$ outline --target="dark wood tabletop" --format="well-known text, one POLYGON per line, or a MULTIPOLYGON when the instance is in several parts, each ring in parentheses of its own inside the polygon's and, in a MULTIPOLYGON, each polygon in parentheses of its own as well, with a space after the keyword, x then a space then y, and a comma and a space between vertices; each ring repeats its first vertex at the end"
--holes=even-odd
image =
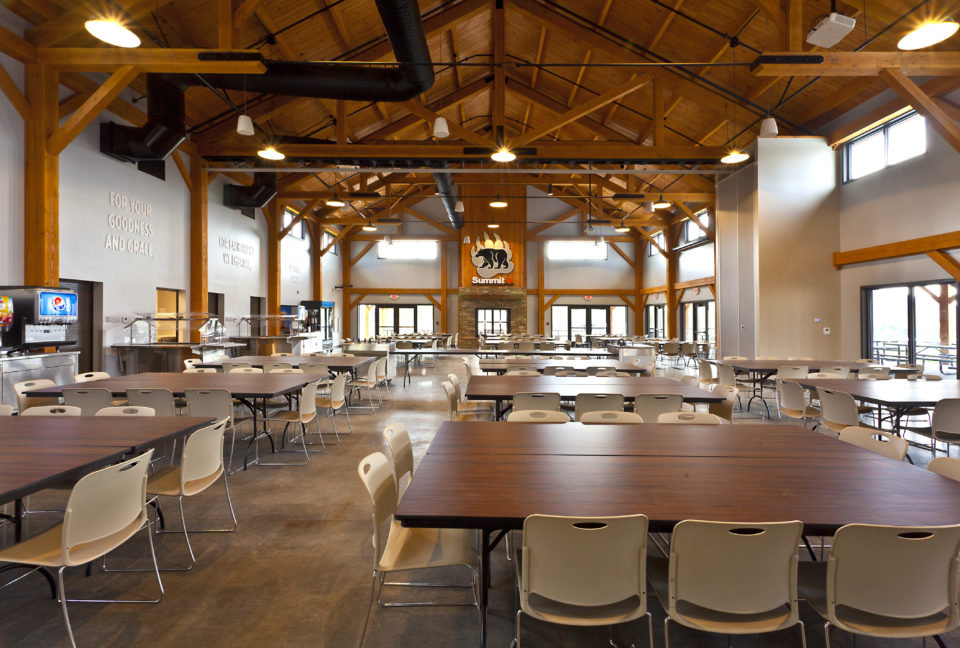
POLYGON ((673 425, 652 423, 634 424, 587 424, 571 422, 565 424, 519 423, 483 421, 456 422, 446 421, 441 424, 428 449, 428 454, 461 454, 467 456, 476 454, 618 456, 688 456, 775 457, 790 456, 805 461, 824 456, 849 460, 888 459, 876 453, 869 453, 858 447, 833 439, 804 427, 772 424, 740 425, 673 425))
MULTIPOLYGON (((807 367, 809 372, 818 372, 824 367, 834 366, 847 368, 855 373, 865 368, 876 366, 847 360, 731 360, 727 361, 719 360, 709 360, 713 363, 727 364, 738 370, 757 372, 775 372, 782 366, 800 366, 807 367)), ((915 370, 902 368, 888 367, 892 373, 914 372, 915 370)))
POLYGON ((12 446, 57 447, 64 446, 125 447, 129 450, 137 450, 176 436, 187 434, 210 423, 213 419, 202 417, 138 417, 134 426, 129 417, 71 417, 61 416, 39 417, 19 417, 5 417, 0 425, 0 454, 6 453, 6 448, 12 446))
POLYGON ((833 379, 801 378, 792 380, 808 388, 815 388, 819 387, 848 393, 856 399, 896 408, 923 406, 933 406, 940 400, 947 398, 960 398, 960 381, 953 379, 937 381, 893 379, 885 380, 833 379))
POLYGON ((234 362, 247 363, 254 367, 261 367, 266 363, 284 363, 296 368, 302 363, 316 362, 325 364, 331 371, 349 371, 378 359, 372 356, 293 356, 279 357, 259 355, 249 355, 208 362, 198 363, 194 366, 206 368, 220 368, 224 362, 234 362))
POLYGON ((528 359, 505 358, 501 359, 479 359, 479 367, 482 372, 504 372, 514 367, 529 366, 541 371, 546 367, 561 366, 571 367, 575 370, 585 370, 591 367, 600 367, 628 373, 638 373, 642 371, 641 367, 628 362, 622 362, 612 359, 576 360, 546 359, 528 359))
POLYGON ((447 349, 399 349, 390 353, 409 356, 424 355, 466 355, 489 356, 506 356, 525 355, 550 357, 557 356, 585 356, 609 358, 616 358, 617 354, 612 353, 604 349, 592 349, 584 347, 576 347, 570 350, 559 349, 551 350, 518 351, 514 350, 453 348, 447 349))
POLYGON ((596 377, 516 376, 502 375, 504 376, 474 376, 470 378, 465 392, 466 398, 476 400, 511 399, 516 392, 558 392, 562 399, 572 399, 581 393, 621 393, 629 402, 636 394, 657 394, 664 393, 681 394, 686 402, 721 402, 723 397, 697 387, 684 385, 669 378, 643 377, 596 377))
POLYGON ((272 397, 298 390, 308 383, 318 378, 309 374, 229 374, 173 373, 151 372, 117 377, 106 379, 31 390, 30 394, 37 396, 61 396, 63 388, 100 388, 109 389, 114 396, 125 396, 128 389, 161 388, 168 389, 176 395, 182 395, 186 389, 227 389, 235 397, 264 398, 272 397))

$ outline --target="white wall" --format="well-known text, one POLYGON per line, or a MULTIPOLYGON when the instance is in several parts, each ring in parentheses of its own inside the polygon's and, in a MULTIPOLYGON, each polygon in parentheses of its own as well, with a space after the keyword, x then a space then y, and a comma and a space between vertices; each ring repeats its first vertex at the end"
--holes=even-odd
MULTIPOLYGON (((0 93, 0 239, 3 243, 0 259, 0 285, 21 285, 23 281, 23 235, 24 185, 23 176, 24 154, 24 126, 22 118, 3 93, 0 93)), ((21 36, 29 24, 7 10, 0 8, 0 25, 21 36)), ((0 53, 0 62, 23 92, 23 65, 0 53)))

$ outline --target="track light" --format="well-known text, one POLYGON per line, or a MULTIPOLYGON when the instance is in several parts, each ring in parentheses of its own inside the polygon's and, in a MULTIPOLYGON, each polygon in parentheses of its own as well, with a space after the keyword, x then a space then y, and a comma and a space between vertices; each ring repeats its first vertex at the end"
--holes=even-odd
POLYGON ((505 147, 501 147, 491 155, 491 159, 497 162, 502 162, 502 163, 514 161, 516 159, 516 155, 505 147))
POLYGON ((441 117, 437 117, 434 122, 433 133, 434 137, 440 139, 448 137, 450 135, 448 124, 445 118, 441 117))
POLYGON ((285 155, 277 150, 272 146, 268 146, 258 151, 258 156, 264 159, 277 161, 278 160, 283 160, 285 157, 285 155))
POLYGON ((253 136, 255 133, 254 125, 250 116, 246 114, 241 114, 238 118, 236 130, 237 133, 244 136, 253 136))
POLYGON ((547 193, 548 196, 553 196, 554 194, 554 189, 552 184, 548 184, 548 188, 547 193))
POLYGON ((744 161, 750 158, 749 154, 738 150, 734 150, 729 153, 725 156, 721 158, 720 162, 724 164, 736 164, 744 161))
POLYGON ((925 22, 901 38, 897 45, 900 50, 913 50, 925 48, 941 42, 954 35, 960 28, 960 23, 952 20, 938 20, 925 22))
POLYGON ((138 47, 141 43, 140 38, 133 32, 118 21, 114 19, 94 19, 85 21, 84 26, 87 31, 96 38, 104 42, 118 47, 129 48, 133 48, 138 47))

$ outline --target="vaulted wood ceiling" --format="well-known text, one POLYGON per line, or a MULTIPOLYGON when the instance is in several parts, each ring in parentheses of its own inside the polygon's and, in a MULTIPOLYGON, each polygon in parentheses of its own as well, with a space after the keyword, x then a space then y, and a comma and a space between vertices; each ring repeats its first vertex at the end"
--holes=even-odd
MULTIPOLYGON (((276 135, 309 137, 343 144, 420 143, 432 140, 432 117, 439 114, 451 123, 451 136, 444 141, 475 145, 491 141, 501 120, 507 142, 537 136, 536 142, 571 142, 599 152, 606 143, 634 144, 641 159, 646 146, 743 147, 757 136, 760 120, 769 112, 777 118, 781 134, 824 134, 829 121, 890 87, 878 76, 850 77, 760 76, 746 67, 728 65, 754 60, 760 52, 817 50, 803 42, 812 21, 830 11, 828 0, 421 0, 420 7, 436 72, 436 84, 415 102, 377 103, 249 94, 193 88, 187 92, 190 137, 207 152, 250 145, 234 132, 238 107, 244 106, 257 123, 260 139, 276 135), (627 83, 637 88, 557 127, 558 117, 627 83), (670 67, 638 67, 638 63, 694 63, 670 67)), ((2 4, 34 25, 26 39, 45 47, 95 47, 99 44, 81 29, 82 21, 99 10, 122 11, 148 47, 257 49, 268 59, 392 61, 392 51, 372 0, 106 0, 102 3, 71 0, 2 0, 2 4)), ((922 17, 960 10, 955 0, 853 0, 837 2, 839 10, 857 19, 857 26, 833 51, 896 51, 896 41, 922 17)), ((367 202, 374 211, 395 208, 399 196, 410 202, 432 193, 430 174, 351 175, 322 173, 281 176, 283 192, 365 190, 391 193, 392 198, 367 202)), ((676 165, 653 165, 648 176, 607 175, 592 183, 608 201, 615 191, 663 191, 694 196, 687 206, 696 207, 713 188, 713 176, 670 174, 676 165)), ((63 82, 77 94, 63 101, 76 103, 96 87, 77 73, 63 75, 63 82)), ((574 202, 586 193, 586 176, 557 181, 558 192, 574 202)), ((960 87, 960 76, 933 79, 937 95, 960 87)), ((960 38, 953 38, 932 51, 957 51, 960 38)), ((137 117, 135 107, 114 106, 128 118, 137 117)), ((533 174, 529 182, 544 187, 551 178, 533 174)), ((940 100, 945 109, 960 113, 957 107, 940 100)), ((335 217, 329 208, 318 216, 335 217)))

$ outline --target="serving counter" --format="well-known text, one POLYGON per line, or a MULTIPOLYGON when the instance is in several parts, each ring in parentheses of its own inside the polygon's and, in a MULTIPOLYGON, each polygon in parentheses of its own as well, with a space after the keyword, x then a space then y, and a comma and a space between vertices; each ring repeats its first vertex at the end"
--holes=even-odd
POLYGON ((0 400, 0 404, 17 406, 18 402, 13 386, 20 382, 35 379, 49 379, 58 384, 73 383, 78 370, 79 351, 66 351, 64 352, 42 353, 28 355, 10 356, 0 356, 0 400))

